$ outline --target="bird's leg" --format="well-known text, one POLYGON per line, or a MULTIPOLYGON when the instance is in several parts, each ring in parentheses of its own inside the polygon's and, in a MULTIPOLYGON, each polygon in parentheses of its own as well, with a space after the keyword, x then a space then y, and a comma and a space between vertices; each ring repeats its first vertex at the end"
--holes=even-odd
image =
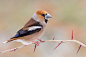
POLYGON ((46 42, 41 40, 42 39, 37 39, 41 42, 46 42))
POLYGON ((35 52, 36 49, 36 46, 39 46, 39 45, 41 42, 46 42, 39 39, 38 39, 39 41, 32 41, 34 45, 35 44, 34 52, 33 53, 35 52), (39 41, 40 41, 40 42, 39 41))
POLYGON ((37 41, 32 41, 33 43, 34 44, 38 46, 39 46, 39 43, 41 42, 37 41))

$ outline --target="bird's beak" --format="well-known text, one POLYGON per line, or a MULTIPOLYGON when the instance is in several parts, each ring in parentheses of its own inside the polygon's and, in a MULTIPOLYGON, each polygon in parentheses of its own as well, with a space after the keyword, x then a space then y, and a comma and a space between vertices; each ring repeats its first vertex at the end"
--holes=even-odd
POLYGON ((45 19, 49 19, 53 17, 49 14, 47 14, 46 16, 45 14, 45 19))

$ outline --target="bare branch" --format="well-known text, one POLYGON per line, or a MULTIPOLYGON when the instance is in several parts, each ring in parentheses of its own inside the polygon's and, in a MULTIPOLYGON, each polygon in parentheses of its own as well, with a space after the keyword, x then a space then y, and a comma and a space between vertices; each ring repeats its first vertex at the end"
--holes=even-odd
POLYGON ((57 42, 61 41, 66 42, 74 42, 79 44, 85 47, 86 47, 86 44, 83 43, 77 40, 45 40, 45 42, 49 42, 49 41, 53 42, 57 42))
POLYGON ((0 54, 7 52, 11 52, 21 48, 25 46, 26 45, 22 45, 22 46, 16 48, 10 49, 3 51, 0 52, 0 54))
MULTIPOLYGON (((36 44, 34 50, 35 53, 36 45, 39 45, 40 43, 47 42, 62 42, 60 43, 59 44, 56 48, 62 43, 65 42, 74 42, 80 44, 78 45, 82 45, 78 48, 80 49, 81 46, 86 47, 86 44, 83 43, 77 40, 44 40, 46 41, 38 40, 41 42, 36 42, 31 44, 36 44)), ((16 48, 10 49, 3 51, 0 52, 0 54, 7 52, 15 51, 16 50, 26 46, 27 45, 23 45, 21 46, 16 48)))

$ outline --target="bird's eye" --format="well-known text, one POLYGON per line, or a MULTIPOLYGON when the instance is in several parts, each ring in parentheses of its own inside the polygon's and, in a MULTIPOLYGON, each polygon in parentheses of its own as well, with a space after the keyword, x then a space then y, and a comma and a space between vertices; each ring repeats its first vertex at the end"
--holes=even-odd
POLYGON ((42 14, 40 15, 44 16, 46 15, 42 14))

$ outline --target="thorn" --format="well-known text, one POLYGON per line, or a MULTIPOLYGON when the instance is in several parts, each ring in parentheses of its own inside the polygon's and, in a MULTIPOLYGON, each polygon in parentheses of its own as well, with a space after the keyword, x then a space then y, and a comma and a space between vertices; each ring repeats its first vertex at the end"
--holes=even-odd
POLYGON ((62 41, 52 50, 54 50, 60 45, 64 42, 62 41))
POLYGON ((78 50, 76 54, 78 53, 81 47, 81 45, 80 45, 78 50))
POLYGON ((36 43, 35 45, 34 51, 33 54, 35 52, 36 48, 36 43))
POLYGON ((72 36, 71 40, 73 40, 73 29, 72 32, 72 36))
POLYGON ((55 35, 53 39, 54 41, 55 37, 55 35))

